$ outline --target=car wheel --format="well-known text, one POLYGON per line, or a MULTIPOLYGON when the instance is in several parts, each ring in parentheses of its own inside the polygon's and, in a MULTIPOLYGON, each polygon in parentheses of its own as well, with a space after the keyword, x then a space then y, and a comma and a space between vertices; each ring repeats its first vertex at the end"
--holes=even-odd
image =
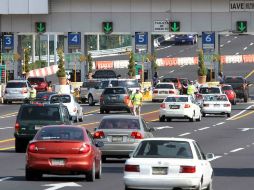
POLYGON ((129 187, 125 185, 125 190, 131 190, 131 188, 129 188, 129 187))
POLYGON ((196 120, 200 122, 202 119, 201 114, 200 112, 199 116, 200 117, 196 120))
POLYGON ((84 121, 83 112, 82 115, 79 119, 79 122, 83 122, 84 121))
POLYGON ((87 181, 91 182, 95 181, 95 161, 93 161, 93 165, 91 170, 87 173, 86 178, 87 181))
POLYGON ((207 187, 206 190, 213 190, 212 184, 212 180, 207 187))
POLYGON ((40 180, 42 177, 42 173, 37 172, 33 170, 29 169, 26 167, 25 172, 25 176, 26 180, 30 181, 35 180, 40 180))
POLYGON ((227 113, 227 117, 231 117, 231 114, 229 113, 227 113))
POLYGON ((171 118, 167 118, 166 120, 167 122, 171 122, 172 119, 171 118))
POLYGON ((26 151, 26 147, 24 142, 16 138, 15 139, 15 152, 20 153, 22 153, 26 151))
POLYGON ((127 113, 131 113, 131 111, 128 107, 127 112, 127 113))
POLYGON ((100 159, 99 164, 99 165, 98 172, 97 170, 95 177, 97 178, 95 179, 100 179, 101 178, 102 168, 102 163, 100 159))
POLYGON ((191 122, 194 122, 196 120, 195 117, 195 112, 193 112, 193 114, 192 118, 189 118, 190 123, 191 122))
POLYGON ((202 113, 202 117, 206 117, 206 114, 204 113, 202 113))
POLYGON ((94 102, 93 96, 89 95, 88 98, 88 102, 89 106, 94 106, 95 103, 94 102))
POLYGON ((102 109, 100 109, 100 114, 104 114, 104 110, 102 109))
POLYGON ((166 121, 165 120, 165 116, 161 116, 163 117, 159 117, 159 121, 162 122, 166 121))
POLYGON ((106 114, 109 114, 110 112, 110 110, 105 110, 106 114))
POLYGON ((6 104, 9 102, 7 100, 3 100, 3 103, 6 104))
POLYGON ((197 190, 202 190, 202 186, 201 181, 196 189, 197 190))

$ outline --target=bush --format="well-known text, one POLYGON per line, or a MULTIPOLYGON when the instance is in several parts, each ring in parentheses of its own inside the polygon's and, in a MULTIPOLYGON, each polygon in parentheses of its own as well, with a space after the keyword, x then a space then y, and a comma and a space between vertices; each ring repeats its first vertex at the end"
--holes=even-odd
POLYGON ((91 55, 91 53, 89 53, 87 57, 88 69, 88 73, 92 73, 93 65, 93 59, 91 55))
POLYGON ((204 61, 204 54, 202 48, 200 51, 199 49, 198 60, 198 67, 199 65, 198 70, 198 75, 201 76, 205 76, 207 75, 207 71, 204 61))
POLYGON ((135 66, 134 54, 133 51, 131 51, 129 57, 128 73, 128 76, 131 78, 135 77, 136 73, 135 66))
POLYGON ((60 47, 57 51, 59 57, 58 66, 57 76, 60 77, 66 77, 66 74, 64 64, 65 64, 63 58, 64 60, 63 55, 64 57, 63 52, 63 51, 60 47))
POLYGON ((24 70, 26 74, 28 74, 30 70, 29 66, 30 56, 30 52, 29 48, 25 48, 24 51, 24 70))

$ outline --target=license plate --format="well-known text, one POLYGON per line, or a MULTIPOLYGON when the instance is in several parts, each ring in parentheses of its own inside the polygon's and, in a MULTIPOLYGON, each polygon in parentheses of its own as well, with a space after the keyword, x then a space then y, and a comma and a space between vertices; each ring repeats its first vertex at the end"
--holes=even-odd
POLYGON ((185 42, 185 40, 182 40, 182 42, 185 42))
POLYGON ((117 100, 117 97, 111 97, 111 100, 117 100))
POLYGON ((171 105, 170 108, 173 109, 179 109, 179 105, 171 105))
POLYGON ((122 142, 123 141, 123 137, 121 136, 112 136, 112 142, 122 142))
POLYGON ((65 164, 65 160, 63 159, 52 159, 51 162, 52 166, 64 166, 65 164))
POLYGON ((215 104, 214 107, 220 107, 220 105, 219 104, 215 104))
POLYGON ((168 173, 168 168, 166 167, 152 167, 152 174, 155 175, 167 175, 168 173))
POLYGON ((37 130, 41 129, 42 126, 40 125, 35 125, 35 130, 37 130))
POLYGON ((161 91, 160 94, 167 94, 167 92, 165 91, 161 91))

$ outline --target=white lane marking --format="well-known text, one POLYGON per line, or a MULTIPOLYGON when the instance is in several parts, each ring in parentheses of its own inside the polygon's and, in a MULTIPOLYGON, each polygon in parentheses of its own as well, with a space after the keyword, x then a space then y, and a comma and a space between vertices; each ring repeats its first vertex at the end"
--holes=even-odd
POLYGON ((41 186, 51 187, 44 190, 55 190, 66 187, 80 187, 82 186, 78 184, 73 182, 68 182, 70 183, 65 183, 51 184, 46 184, 41 186))
POLYGON ((244 51, 248 49, 248 47, 246 47, 243 49, 244 51))
POLYGON ((180 66, 181 68, 185 66, 183 65, 180 66))
POLYGON ((183 49, 179 51, 180 53, 184 52, 184 49, 183 49))
POLYGON ((173 73, 175 71, 173 70, 168 73, 173 73))
POLYGON ((203 130, 211 128, 209 127, 205 127, 203 128, 197 129, 201 131, 203 130))
POLYGON ((184 133, 177 136, 183 137, 181 136, 186 136, 192 133, 184 133))
POLYGON ((253 41, 252 43, 251 41, 250 46, 254 45, 253 41))
POLYGON ((0 130, 11 129, 13 129, 13 127, 1 127, 0 130))
POLYGON ((174 127, 168 126, 162 126, 161 127, 157 127, 154 129, 162 130, 160 129, 172 128, 174 127))
POLYGON ((224 124, 226 122, 222 122, 215 125, 217 125, 218 126, 224 124))
POLYGON ((245 148, 240 148, 236 149, 229 151, 233 153, 236 152, 237 152, 244 149, 245 148))
POLYGON ((214 158, 208 160, 211 161, 212 161, 222 157, 223 156, 214 156, 214 158))
POLYGON ((224 36, 228 37, 231 35, 228 34, 224 36))
POLYGON ((8 118, 11 117, 15 117, 17 115, 15 114, 13 115, 1 116, 0 119, 8 118))
POLYGON ((243 132, 250 130, 253 130, 253 128, 237 128, 239 129, 243 132))
POLYGON ((238 52, 236 53, 235 54, 235 55, 239 55, 241 53, 238 52))
POLYGON ((224 47, 224 44, 223 44, 219 46, 222 47, 220 48, 224 47))
POLYGON ((234 39, 237 39, 239 37, 235 36, 234 39))
POLYGON ((14 178, 12 177, 4 177, 6 178, 2 178, 1 177, 0 182, 8 180, 14 178))
POLYGON ((94 115, 96 114, 86 114, 88 115, 83 115, 83 117, 85 117, 94 115))
POLYGON ((228 155, 228 153, 224 153, 224 155, 228 155))
POLYGON ((161 76, 158 78, 163 78, 165 76, 161 76))
POLYGON ((225 120, 231 120, 238 116, 242 114, 248 110, 252 107, 254 106, 254 105, 251 105, 249 106, 245 109, 238 113, 239 114, 234 115, 231 117, 225 120))
POLYGON ((227 43, 231 43, 231 40, 230 40, 228 41, 227 42, 227 43))
POLYGON ((158 48, 157 51, 160 50, 166 49, 172 47, 172 45, 164 47, 161 48, 158 48))

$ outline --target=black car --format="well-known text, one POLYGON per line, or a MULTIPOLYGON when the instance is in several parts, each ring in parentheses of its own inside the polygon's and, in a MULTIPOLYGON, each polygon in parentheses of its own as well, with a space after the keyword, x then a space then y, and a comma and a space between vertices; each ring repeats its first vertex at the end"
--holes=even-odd
POLYGON ((249 85, 244 77, 240 76, 229 76, 225 77, 225 84, 227 84, 231 85, 236 94, 236 97, 242 99, 244 99, 244 102, 246 102, 248 101, 249 93, 249 85))
POLYGON ((91 76, 95 79, 110 78, 115 78, 119 77, 114 70, 96 70, 94 74, 91 76))
POLYGON ((15 140, 15 151, 18 152, 24 152, 26 149, 28 142, 33 139, 33 138, 37 132, 42 126, 51 125, 60 125, 64 124, 67 125, 72 124, 72 119, 69 114, 67 107, 62 104, 51 104, 35 103, 33 104, 22 104, 19 110, 16 121, 15 126, 15 130, 14 134, 15 140))

